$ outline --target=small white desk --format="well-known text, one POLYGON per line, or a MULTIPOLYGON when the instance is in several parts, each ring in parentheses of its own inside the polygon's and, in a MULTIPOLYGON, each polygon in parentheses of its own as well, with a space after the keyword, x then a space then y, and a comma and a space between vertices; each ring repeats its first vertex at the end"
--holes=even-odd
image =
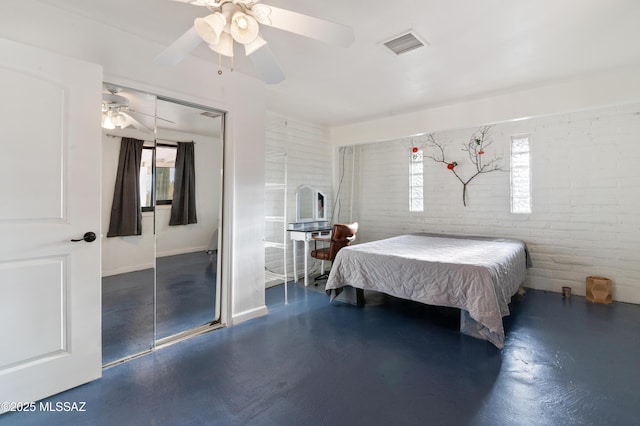
POLYGON ((308 287, 308 269, 309 247, 309 243, 315 235, 316 236, 321 235, 326 236, 330 234, 332 228, 327 224, 318 225, 317 223, 311 223, 313 225, 305 226, 301 229, 288 229, 290 236, 290 238, 293 242, 293 264, 294 280, 298 282, 298 275, 296 262, 297 254, 296 241, 304 241, 304 285, 308 287))

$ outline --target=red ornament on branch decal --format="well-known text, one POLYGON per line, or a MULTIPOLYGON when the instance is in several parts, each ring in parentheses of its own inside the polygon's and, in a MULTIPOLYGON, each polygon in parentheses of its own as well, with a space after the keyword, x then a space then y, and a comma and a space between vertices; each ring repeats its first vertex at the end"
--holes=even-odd
POLYGON ((426 156, 436 162, 444 164, 463 185, 462 199, 464 207, 466 204, 467 185, 475 178, 481 174, 497 171, 502 171, 500 164, 501 157, 496 157, 488 161, 483 161, 481 157, 485 154, 485 149, 492 144, 490 134, 493 126, 484 126, 479 129, 469 140, 467 144, 463 146, 462 150, 467 152, 472 168, 468 169, 471 173, 471 177, 463 178, 464 166, 463 170, 457 169, 458 162, 450 162, 446 160, 444 145, 437 142, 433 134, 428 135, 427 145, 434 149, 434 153, 426 156))
POLYGON ((412 153, 417 153, 419 151, 418 147, 412 147, 412 153))

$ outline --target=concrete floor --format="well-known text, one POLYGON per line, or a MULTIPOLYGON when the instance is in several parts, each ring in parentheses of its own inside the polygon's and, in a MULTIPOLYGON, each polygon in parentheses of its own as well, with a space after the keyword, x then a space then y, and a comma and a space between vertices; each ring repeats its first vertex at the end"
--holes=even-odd
POLYGON ((640 306, 620 303, 605 305, 592 304, 577 296, 565 301, 559 294, 529 290, 522 300, 514 300, 511 316, 505 318, 507 342, 502 352, 488 343, 458 333, 458 314, 450 309, 437 308, 371 294, 364 309, 342 304, 330 304, 324 294, 289 284, 289 305, 283 305, 282 285, 266 291, 269 315, 230 328, 212 332, 104 371, 104 378, 47 399, 51 402, 86 402, 86 412, 74 413, 53 412, 11 413, 0 416, 0 425, 452 425, 638 425, 640 412, 638 385, 640 381, 640 306))

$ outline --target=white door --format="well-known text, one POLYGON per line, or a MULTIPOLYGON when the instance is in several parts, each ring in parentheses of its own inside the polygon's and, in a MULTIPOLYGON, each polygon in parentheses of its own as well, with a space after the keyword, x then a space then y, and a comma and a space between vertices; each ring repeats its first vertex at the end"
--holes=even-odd
MULTIPOLYGON (((0 39, 0 235, 0 402, 16 403, 35 401, 101 377, 100 185, 101 143, 100 116, 102 70, 100 66, 83 62, 6 40, 0 39), (94 232, 98 239, 93 242, 70 242, 81 237, 87 232, 94 232)), ((5 403, 0 408, 0 413, 13 407, 5 403)))

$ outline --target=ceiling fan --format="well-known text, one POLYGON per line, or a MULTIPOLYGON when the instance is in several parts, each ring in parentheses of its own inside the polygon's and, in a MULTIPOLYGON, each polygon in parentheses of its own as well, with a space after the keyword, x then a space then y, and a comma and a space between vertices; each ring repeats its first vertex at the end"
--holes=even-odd
POLYGON ((117 87, 107 86, 108 93, 103 93, 102 98, 102 127, 106 129, 114 129, 118 127, 123 129, 131 125, 139 130, 150 133, 154 133, 130 114, 137 114, 155 118, 166 122, 173 123, 172 121, 150 114, 140 112, 131 108, 129 104, 129 99, 124 96, 117 94, 121 90, 117 87))
MULTIPOLYGON (((212 13, 207 16, 195 19, 194 25, 166 49, 156 58, 156 62, 165 65, 176 65, 191 51, 204 41, 219 55, 219 64, 222 56, 231 57, 231 70, 233 70, 234 42, 243 45, 246 54, 260 71, 265 82, 269 84, 276 84, 283 80, 284 76, 266 42, 260 35, 260 25, 269 26, 328 43, 344 47, 348 47, 354 40, 354 30, 350 27, 261 3, 257 0, 172 0, 179 2, 205 7, 212 13)), ((218 74, 223 73, 219 66, 218 74)))

